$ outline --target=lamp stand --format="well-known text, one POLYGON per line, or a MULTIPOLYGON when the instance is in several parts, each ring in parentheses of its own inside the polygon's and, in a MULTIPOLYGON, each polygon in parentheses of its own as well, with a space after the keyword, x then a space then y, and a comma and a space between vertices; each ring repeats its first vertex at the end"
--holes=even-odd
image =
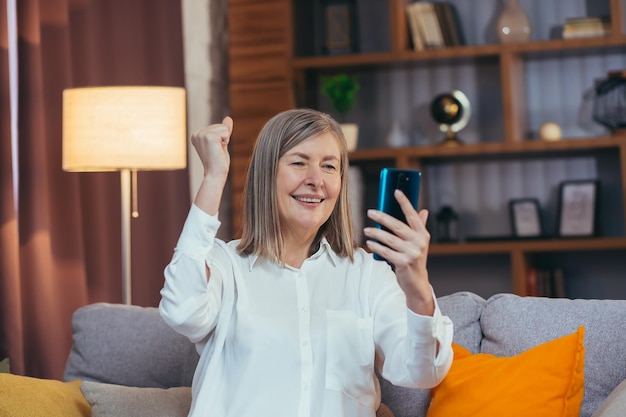
POLYGON ((120 174, 121 182, 121 228, 122 266, 122 295, 123 303, 128 305, 132 304, 131 283, 131 173, 130 169, 122 169, 120 174))

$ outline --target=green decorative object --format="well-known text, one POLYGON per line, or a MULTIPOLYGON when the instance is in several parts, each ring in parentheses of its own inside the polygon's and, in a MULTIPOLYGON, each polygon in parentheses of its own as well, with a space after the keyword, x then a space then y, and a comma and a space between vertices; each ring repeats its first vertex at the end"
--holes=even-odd
POLYGON ((345 115, 354 107, 356 100, 356 94, 361 87, 355 76, 342 73, 334 76, 329 77, 321 76, 321 90, 322 94, 330 99, 333 108, 337 114, 337 118, 341 125, 345 138, 348 150, 351 152, 356 150, 358 142, 358 125, 355 123, 345 123, 345 115))
POLYGON ((344 74, 340 74, 329 77, 322 76, 321 80, 322 84, 322 94, 330 99, 332 106, 341 118, 352 109, 356 101, 356 93, 360 90, 360 85, 356 78, 356 76, 344 74))

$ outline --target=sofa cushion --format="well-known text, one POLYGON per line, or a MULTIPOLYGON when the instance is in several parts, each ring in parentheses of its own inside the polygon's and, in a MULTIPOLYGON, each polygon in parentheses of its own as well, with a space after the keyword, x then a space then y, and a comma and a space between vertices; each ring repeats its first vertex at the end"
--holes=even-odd
POLYGON ((64 380, 79 379, 98 382, 139 387, 167 388, 181 386, 190 386, 199 357, 194 346, 188 339, 172 330, 161 318, 157 308, 103 303, 96 303, 78 309, 72 317, 73 345, 67 361, 64 380))
POLYGON ((64 382, 55 380, 43 379, 0 373, 0 417, 28 416, 33 417, 90 417, 90 407, 81 393, 79 380, 64 382))
POLYGON ((453 345, 455 357, 451 368, 444 381, 432 390, 433 398, 428 411, 427 417, 470 417, 474 416, 491 417, 507 416, 512 417, 554 417, 578 417, 583 397, 584 379, 584 329, 582 326, 577 332, 540 345, 512 357, 498 357, 484 353, 472 354, 460 345, 453 345))
POLYGON ((552 339, 574 332, 580 326, 585 326, 585 393, 580 417, 589 417, 620 382, 626 378, 626 366, 624 362, 626 355, 626 300, 582 300, 558 299, 539 297, 522 297, 511 294, 497 294, 488 299, 481 319, 481 326, 484 337, 480 351, 498 356, 512 356, 552 339))
MULTIPOLYGON (((479 319, 482 312, 485 300, 479 296, 470 292, 459 292, 437 298, 437 302, 443 314, 449 317, 453 321, 454 331, 454 342, 465 347, 473 353, 479 352, 482 334, 481 333, 479 319)), ((395 386, 381 378, 381 384, 382 402, 386 404, 396 417, 418 417, 425 416, 430 400, 429 390, 418 390, 395 386)))
POLYGON ((594 413, 592 417, 622 417, 626 416, 626 379, 618 385, 618 386, 607 398, 602 404, 594 413))
POLYGON ((191 404, 191 387, 175 387, 166 389, 158 388, 140 388, 93 382, 83 381, 79 387, 92 408, 92 417, 117 417, 121 416, 148 417, 164 416, 171 417, 187 417, 191 404))

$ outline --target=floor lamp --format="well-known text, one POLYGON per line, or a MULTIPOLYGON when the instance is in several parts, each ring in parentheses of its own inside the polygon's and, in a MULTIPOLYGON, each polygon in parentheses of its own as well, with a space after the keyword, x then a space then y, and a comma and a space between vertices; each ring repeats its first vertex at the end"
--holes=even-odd
POLYGON ((62 162, 64 171, 85 172, 120 171, 121 191, 122 298, 125 304, 132 304, 131 283, 131 189, 133 206, 132 217, 137 217, 136 202, 136 174, 138 170, 167 170, 182 169, 186 167, 186 104, 185 89, 175 87, 127 86, 113 87, 91 87, 66 89, 63 93, 63 139, 62 162))

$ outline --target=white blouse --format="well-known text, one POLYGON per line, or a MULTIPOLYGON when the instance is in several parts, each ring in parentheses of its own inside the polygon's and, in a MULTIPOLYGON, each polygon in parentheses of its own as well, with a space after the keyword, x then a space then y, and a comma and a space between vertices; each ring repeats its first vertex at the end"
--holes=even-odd
POLYGON ((253 256, 240 256, 236 251, 237 240, 226 244, 214 237, 221 222, 192 205, 170 264, 165 268, 165 285, 161 292, 160 314, 168 324, 195 343, 201 356, 193 379, 191 416, 230 417, 264 416, 287 417, 373 417, 379 400, 375 379, 375 361, 382 376, 393 384, 415 388, 430 388, 441 381, 451 366, 453 326, 451 320, 441 314, 437 305, 433 317, 414 314, 406 306, 406 299, 390 267, 362 249, 356 250, 354 263, 337 255, 327 242, 298 269, 253 256), (205 264, 210 268, 210 279, 207 283, 205 264))

